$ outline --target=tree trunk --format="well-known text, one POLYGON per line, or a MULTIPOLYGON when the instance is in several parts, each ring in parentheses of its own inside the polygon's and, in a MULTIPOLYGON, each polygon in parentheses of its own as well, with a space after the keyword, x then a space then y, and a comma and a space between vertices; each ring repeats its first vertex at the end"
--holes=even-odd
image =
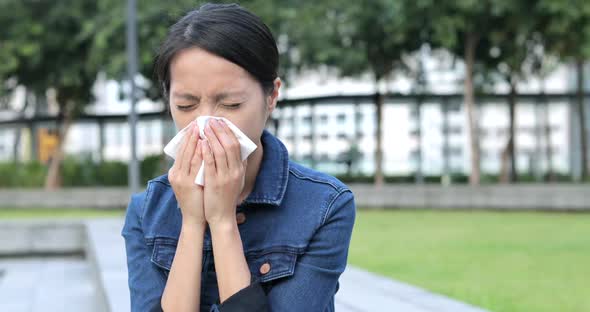
MULTIPOLYGON (((381 187, 384 183, 384 179, 382 165, 383 154, 382 151, 382 108, 384 100, 383 98, 383 94, 380 93, 378 88, 374 96, 375 97, 376 113, 376 138, 375 161, 375 170, 374 185, 377 187, 381 187)), ((380 80, 376 79, 376 84, 380 80)))
POLYGON ((45 181, 45 189, 50 190, 60 188, 62 184, 61 177, 61 164, 63 160, 64 156, 64 144, 71 125, 73 121, 73 105, 66 105, 63 114, 63 118, 58 125, 58 141, 56 149, 53 154, 50 160, 49 164, 48 171, 45 181))
POLYGON ((577 81, 577 100, 578 112, 580 128, 581 167, 581 177, 584 182, 588 177, 587 140, 586 117, 584 103, 584 63, 582 58, 576 59, 577 81))
POLYGON ((464 98, 464 103, 468 121, 469 135, 471 154, 471 171, 469 181, 471 185, 480 185, 480 156, 478 131, 476 125, 476 118, 473 79, 473 72, 475 60, 475 50, 477 46, 478 36, 474 33, 467 33, 464 47, 465 51, 465 65, 464 98))
POLYGON ((515 114, 516 102, 517 88, 513 78, 511 76, 510 81, 510 92, 508 97, 509 117, 509 127, 507 144, 502 154, 502 170, 500 178, 501 183, 515 182, 517 179, 516 164, 515 141, 515 114))

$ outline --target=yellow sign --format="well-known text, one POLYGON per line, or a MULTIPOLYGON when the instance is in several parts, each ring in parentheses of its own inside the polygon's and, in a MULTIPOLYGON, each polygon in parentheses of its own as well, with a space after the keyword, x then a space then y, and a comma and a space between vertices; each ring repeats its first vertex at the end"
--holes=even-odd
POLYGON ((38 156, 39 161, 46 164, 50 159, 55 152, 58 144, 58 135, 54 129, 48 129, 42 128, 38 130, 38 139, 39 137, 38 144, 39 144, 38 149, 38 156))

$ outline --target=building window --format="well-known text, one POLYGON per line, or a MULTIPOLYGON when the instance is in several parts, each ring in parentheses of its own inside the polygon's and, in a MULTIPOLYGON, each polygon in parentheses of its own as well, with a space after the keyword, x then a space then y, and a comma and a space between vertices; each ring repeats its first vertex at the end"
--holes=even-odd
POLYGON ((459 112, 461 109, 461 103, 452 103, 454 104, 449 104, 448 106, 448 110, 451 112, 459 112))
POLYGON ((146 143, 147 145, 151 145, 154 144, 154 140, 155 130, 154 124, 150 122, 151 123, 146 124, 145 128, 146 136, 146 143))
POLYGON ((461 126, 449 126, 445 129, 443 129, 443 132, 447 134, 452 134, 457 135, 462 133, 462 129, 461 126))
POLYGON ((449 156, 454 157, 460 157, 462 154, 462 149, 459 147, 450 147, 449 150, 448 148, 449 156))
POLYGON ((355 117, 357 122, 358 122, 362 121, 363 117, 363 114, 359 112, 357 112, 355 117))

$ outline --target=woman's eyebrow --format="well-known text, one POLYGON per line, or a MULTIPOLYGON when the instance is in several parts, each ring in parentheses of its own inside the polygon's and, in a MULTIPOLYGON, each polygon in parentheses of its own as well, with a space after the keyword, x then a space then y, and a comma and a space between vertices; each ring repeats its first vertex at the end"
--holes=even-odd
POLYGON ((213 98, 214 98, 215 102, 220 102, 225 99, 229 98, 240 97, 245 97, 246 93, 244 92, 239 91, 235 92, 221 92, 217 94, 215 94, 213 98))
MULTIPOLYGON (((232 92, 221 92, 214 95, 213 98, 215 102, 220 102, 225 99, 230 98, 239 97, 237 98, 242 98, 246 96, 246 93, 242 91, 236 91, 232 92)), ((200 102, 201 97, 199 96, 194 95, 190 93, 182 92, 175 92, 174 91, 173 96, 191 101, 198 102, 200 102)))
POLYGON ((187 100, 196 102, 200 102, 200 97, 189 93, 178 92, 174 92, 173 95, 175 97, 182 98, 187 100))

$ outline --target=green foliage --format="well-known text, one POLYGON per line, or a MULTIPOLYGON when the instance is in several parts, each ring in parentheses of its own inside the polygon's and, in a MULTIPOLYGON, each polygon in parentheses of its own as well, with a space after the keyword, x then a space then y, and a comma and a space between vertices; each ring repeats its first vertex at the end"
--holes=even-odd
MULTIPOLYGON (((403 55, 416 51, 425 41, 433 47, 444 47, 459 57, 463 57, 465 34, 478 35, 477 65, 517 64, 509 67, 516 69, 529 52, 526 48, 528 35, 533 29, 543 34, 541 40, 548 50, 565 57, 583 55, 586 59, 590 54, 590 3, 583 0, 526 0, 518 1, 502 0, 490 1, 463 0, 451 1, 415 0, 377 0, 365 2, 349 2, 342 0, 329 0, 317 2, 247 0, 239 3, 261 17, 270 27, 278 42, 281 55, 281 73, 287 76, 290 72, 325 64, 339 69, 340 74, 347 76, 370 72, 377 78, 385 77, 395 69, 404 69, 403 55), (489 53, 494 46, 500 48, 500 55, 493 56, 489 53)), ((91 97, 91 87, 98 72, 103 70, 111 78, 121 81, 127 80, 125 34, 126 1, 111 0, 49 1, 17 0, 0 0, 0 24, 4 26, 0 36, 0 80, 17 82, 41 93, 52 87, 59 91, 60 103, 72 99, 84 105, 91 97)), ((194 1, 184 0, 168 3, 152 0, 138 1, 139 72, 150 82, 140 85, 144 90, 143 97, 159 98, 158 90, 153 82, 153 60, 169 26, 188 10, 196 8, 206 1, 194 1)))
POLYGON ((37 94, 42 94, 51 87, 56 91, 57 101, 61 109, 70 104, 73 113, 79 112, 92 98, 92 89, 99 68, 88 62, 94 32, 88 31, 97 11, 96 1, 87 0, 71 1, 4 0, 0 2, 0 24, 4 26, 0 36, 0 81, 13 80, 13 87, 19 84, 25 86, 37 94))
POLYGON ((547 50, 558 56, 563 60, 569 60, 577 58, 588 59, 590 56, 590 2, 583 0, 562 0, 558 1, 552 0, 538 0, 534 13, 536 16, 544 22, 543 31, 544 44, 547 50))
POLYGON ((146 156, 142 161, 140 165, 141 178, 140 179, 141 183, 144 184, 149 180, 155 177, 167 172, 167 168, 165 166, 165 159, 164 155, 160 155, 154 154, 155 155, 146 156))
MULTIPOLYGON (((62 183, 64 187, 103 186, 128 186, 128 167, 125 162, 117 161, 108 161, 100 163, 95 163, 89 156, 83 157, 67 156, 61 164, 62 174, 62 183)), ((38 162, 22 163, 17 164, 9 162, 0 163, 0 187, 42 187, 47 171, 46 166, 38 162)), ((154 178, 167 172, 167 169, 162 167, 160 160, 163 155, 151 155, 144 158, 140 163, 141 183, 144 185, 150 179, 154 178)))
POLYGON ((17 163, 7 162, 5 163, 0 163, 0 187, 37 187, 43 185, 44 179, 47 169, 43 164, 37 162, 23 163, 17 163))
MULTIPOLYGON (((96 167, 96 177, 95 182, 101 185, 116 186, 124 186, 128 185, 128 173, 127 164, 123 162, 113 161, 100 163, 96 167)), ((144 162, 142 160, 141 164, 142 166, 144 162)))
POLYGON ((353 76, 370 72, 377 81, 391 74, 395 68, 405 68, 401 57, 418 49, 426 37, 423 17, 409 14, 411 7, 406 1, 380 0, 365 2, 351 2, 340 0, 330 0, 318 2, 308 2, 298 7, 297 27, 289 28, 289 34, 293 39, 299 55, 298 60, 293 66, 299 69, 323 65, 337 68, 342 76, 353 76))

